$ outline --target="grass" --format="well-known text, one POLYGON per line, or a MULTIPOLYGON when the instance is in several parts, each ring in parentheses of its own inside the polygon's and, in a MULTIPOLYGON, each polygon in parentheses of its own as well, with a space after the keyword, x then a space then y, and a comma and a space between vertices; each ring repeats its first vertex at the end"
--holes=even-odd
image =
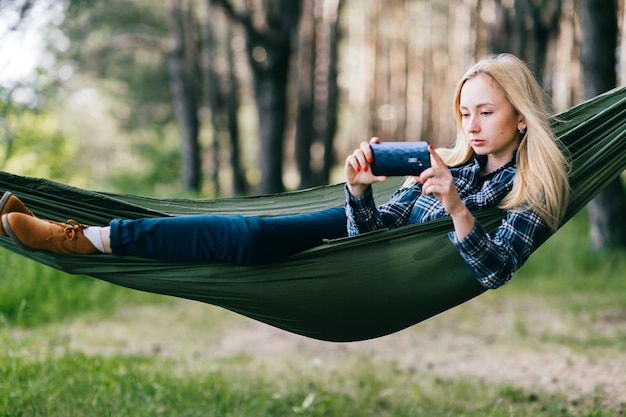
POLYGON ((25 258, 5 250, 0 250, 0 322, 10 326, 31 327, 56 322, 86 313, 103 316, 111 313, 116 307, 125 303, 135 303, 156 302, 164 297, 138 292, 87 277, 67 274, 25 258))
POLYGON ((560 308, 574 312, 603 310, 613 308, 622 308, 626 303, 626 258, 624 250, 592 250, 589 244, 588 223, 586 211, 582 211, 539 248, 516 274, 511 284, 503 288, 504 291, 516 294, 522 293, 550 297, 551 301, 559 304, 560 308))
MULTIPOLYGON (((67 322, 83 320, 94 325, 106 317, 124 321, 127 306, 154 305, 157 318, 160 308, 172 315, 169 298, 130 290, 86 277, 67 275, 4 251, 0 251, 0 416, 172 416, 468 416, 562 416, 591 417, 626 416, 626 404, 605 408, 606 399, 601 392, 572 401, 561 394, 456 376, 446 376, 399 366, 392 360, 355 353, 335 366, 294 363, 282 357, 283 366, 260 365, 244 355, 235 355, 222 359, 196 358, 196 364, 152 354, 87 354, 71 349, 69 344, 59 339, 59 329, 67 322)), ((485 294, 485 303, 449 315, 453 321, 469 311, 487 306, 516 315, 528 305, 543 303, 558 311, 563 318, 592 329, 601 320, 619 322, 626 312, 626 259, 623 252, 590 252, 587 245, 585 215, 581 214, 568 223, 556 236, 538 250, 510 284, 499 290, 485 294)), ((559 332, 549 328, 537 330, 519 314, 509 329, 499 333, 526 347, 539 343, 544 350, 562 345, 579 352, 622 352, 626 347, 626 336, 623 326, 614 326, 614 332, 589 331, 583 336, 559 332)), ((467 332, 478 331, 475 322, 449 324, 467 332)), ((228 323, 228 319, 218 314, 198 318, 198 322, 209 321, 228 323)), ((216 324, 193 329, 217 334, 221 328, 216 324)), ((144 321, 152 322, 156 318, 151 316, 144 321)))
POLYGON ((3 357, 0 372, 4 387, 0 402, 0 416, 63 416, 70 415, 111 416, 255 416, 408 416, 494 416, 610 416, 608 412, 594 410, 593 399, 590 404, 578 404, 576 408, 592 410, 580 412, 572 411, 572 405, 563 397, 553 394, 531 393, 506 385, 490 385, 480 381, 461 378, 454 379, 407 372, 388 363, 377 364, 365 358, 357 358, 341 372, 297 372, 278 376, 267 370, 252 371, 235 363, 217 364, 215 370, 201 374, 178 369, 171 363, 143 357, 92 357, 79 354, 71 354, 34 360, 25 354, 3 357))

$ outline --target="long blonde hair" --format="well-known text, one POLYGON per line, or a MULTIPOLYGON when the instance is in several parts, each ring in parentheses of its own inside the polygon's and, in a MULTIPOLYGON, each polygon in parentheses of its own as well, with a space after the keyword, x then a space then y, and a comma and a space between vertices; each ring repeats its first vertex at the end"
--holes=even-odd
POLYGON ((568 170, 569 163, 564 151, 553 134, 548 121, 548 113, 543 91, 526 65, 518 58, 510 54, 501 54, 487 57, 474 65, 467 71, 458 84, 454 100, 454 113, 457 124, 457 137, 454 146, 448 149, 437 149, 447 165, 456 166, 464 164, 475 156, 462 126, 462 117, 460 109, 460 95, 465 82, 481 74, 489 75, 500 87, 517 112, 525 119, 527 131, 522 135, 516 158, 517 169, 512 190, 500 203, 499 207, 506 210, 517 209, 531 209, 538 213, 554 231, 558 227, 565 214, 569 198, 568 170))

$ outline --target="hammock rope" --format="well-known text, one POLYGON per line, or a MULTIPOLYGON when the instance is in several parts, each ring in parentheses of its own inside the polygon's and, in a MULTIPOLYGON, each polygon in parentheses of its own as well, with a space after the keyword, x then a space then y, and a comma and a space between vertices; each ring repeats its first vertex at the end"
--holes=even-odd
MULTIPOLYGON (((135 258, 99 255, 76 256, 24 251, 7 238, 0 236, 0 246, 67 273, 87 275, 134 289, 200 301, 219 306, 296 334, 327 341, 354 341, 375 338, 401 330, 473 298, 485 291, 472 276, 446 234, 453 228, 450 219, 439 220, 332 241, 275 263, 258 266, 244 266, 210 263, 174 263, 135 258)), ((106 224, 114 217, 133 218, 208 213, 263 215, 284 215, 344 206, 343 184, 339 184, 283 194, 237 198, 209 199, 163 199, 85 190, 48 180, 21 176, 0 171, 0 191, 10 191, 19 196, 40 217, 63 221, 72 218, 85 224, 106 224)), ((573 164, 570 180, 572 196, 564 224, 610 182, 626 170, 626 87, 606 93, 554 116, 551 120, 553 130, 570 151, 573 164)), ((474 215, 489 230, 496 229, 503 215, 497 210, 485 210, 474 215)), ((384 202, 398 186, 400 178, 377 186, 375 194, 378 202, 384 202)))

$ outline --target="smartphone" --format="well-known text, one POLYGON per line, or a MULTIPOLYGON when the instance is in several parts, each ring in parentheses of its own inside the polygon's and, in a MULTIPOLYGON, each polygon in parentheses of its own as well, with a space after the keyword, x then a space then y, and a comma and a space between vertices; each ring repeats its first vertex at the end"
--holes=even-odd
POLYGON ((370 144, 373 155, 373 161, 371 164, 372 174, 379 176, 416 176, 431 166, 428 148, 429 143, 425 141, 414 141, 412 142, 375 142, 370 144))

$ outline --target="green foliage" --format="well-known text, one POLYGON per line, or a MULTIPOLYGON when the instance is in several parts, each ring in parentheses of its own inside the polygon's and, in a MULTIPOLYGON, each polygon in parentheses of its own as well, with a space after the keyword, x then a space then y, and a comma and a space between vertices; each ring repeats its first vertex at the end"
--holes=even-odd
POLYGON ((125 0, 115 0, 107 2, 72 1, 66 13, 66 18, 61 28, 71 42, 69 50, 61 54, 60 59, 71 60, 81 74, 97 77, 99 87, 128 109, 124 114, 116 113, 116 119, 128 131, 163 127, 173 121, 169 83, 166 42, 168 38, 165 15, 165 5, 161 2, 141 2, 125 0))
POLYGON ((142 302, 142 300, 157 301, 157 297, 116 286, 105 282, 82 276, 72 276, 24 258, 3 249, 0 253, 0 295, 0 321, 6 325, 27 327, 56 322, 81 314, 89 313, 102 316, 110 313, 123 302, 142 302))
POLYGON ((121 193, 126 193, 146 195, 176 196, 180 194, 181 174, 181 167, 182 161, 180 147, 174 140, 175 136, 159 132, 159 135, 152 135, 147 138, 143 135, 133 135, 134 142, 132 147, 135 153, 141 157, 135 164, 121 168, 109 174, 109 187, 121 193))
POLYGON ((626 258, 623 251, 598 251, 590 249, 588 216, 584 209, 537 250, 515 276, 511 284, 519 290, 545 295, 553 295, 566 302, 569 308, 587 309, 594 308, 623 307, 626 303, 626 282, 623 278, 626 274, 626 258))
POLYGON ((4 162, 1 168, 6 171, 29 176, 49 178, 69 182, 78 178, 88 178, 88 174, 80 160, 79 150, 74 140, 61 133, 59 115, 52 113, 42 113, 25 109, 16 114, 9 115, 6 120, 7 126, 12 132, 11 142, 4 149, 4 154, 0 161, 4 162))

